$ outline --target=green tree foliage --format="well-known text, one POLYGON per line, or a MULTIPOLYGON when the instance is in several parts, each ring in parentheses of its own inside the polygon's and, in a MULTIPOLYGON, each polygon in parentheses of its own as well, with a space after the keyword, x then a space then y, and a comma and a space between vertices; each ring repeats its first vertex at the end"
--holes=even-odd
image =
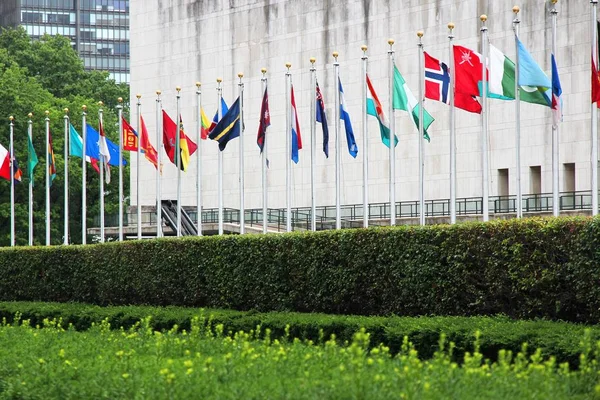
MULTIPOLYGON (((80 134, 82 125, 82 105, 87 105, 87 122, 98 129, 98 101, 103 101, 105 134, 114 142, 118 141, 118 130, 117 97, 125 99, 125 111, 128 111, 129 87, 125 84, 118 84, 108 78, 108 72, 94 71, 85 71, 82 62, 71 46, 69 39, 61 36, 44 36, 40 41, 31 41, 23 28, 13 29, 3 29, 0 33, 0 143, 9 149, 9 116, 14 116, 14 143, 15 155, 23 172, 23 181, 16 184, 15 197, 16 241, 18 245, 28 244, 28 203, 27 142, 28 114, 33 113, 33 143, 40 162, 35 169, 33 206, 34 212, 34 243, 39 244, 45 243, 45 181, 46 177, 45 110, 49 111, 50 127, 56 162, 57 175, 51 186, 51 236, 53 245, 63 243, 65 142, 64 137, 65 116, 64 109, 68 107, 70 120, 80 134)), ((69 168, 70 242, 81 243, 81 193, 82 163, 80 158, 69 157, 69 168)), ((0 182, 0 245, 8 245, 10 232, 10 182, 0 182)), ((87 164, 87 213, 88 227, 92 224, 99 211, 99 179, 97 173, 87 164)), ((118 205, 118 180, 113 178, 110 184, 105 186, 106 213, 116 212, 118 205)), ((126 166, 124 176, 126 198, 128 193, 129 170, 126 166)))

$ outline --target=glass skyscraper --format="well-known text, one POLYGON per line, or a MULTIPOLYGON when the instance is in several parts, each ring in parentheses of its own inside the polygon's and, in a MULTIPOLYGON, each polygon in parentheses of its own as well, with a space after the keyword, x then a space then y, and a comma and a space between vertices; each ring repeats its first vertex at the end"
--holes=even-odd
POLYGON ((23 26, 34 41, 46 33, 50 35, 55 35, 59 34, 70 38, 73 47, 79 54, 84 63, 85 68, 89 70, 102 70, 109 71, 111 77, 118 82, 129 83, 129 0, 0 0, 0 26, 23 26))

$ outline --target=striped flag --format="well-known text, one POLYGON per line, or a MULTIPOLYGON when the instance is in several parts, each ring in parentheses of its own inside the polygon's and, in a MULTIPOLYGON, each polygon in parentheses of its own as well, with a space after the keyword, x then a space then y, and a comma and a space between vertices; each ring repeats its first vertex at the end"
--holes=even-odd
POLYGON ((291 87, 291 95, 292 117, 292 136, 291 157, 294 162, 298 164, 299 158, 298 150, 302 149, 302 144, 300 128, 297 113, 294 94, 293 85, 291 87))
MULTIPOLYGON (((368 75, 366 76, 367 86, 367 114, 376 117, 379 123, 381 138, 384 145, 388 147, 390 146, 390 129, 389 124, 383 111, 383 108, 379 99, 374 89, 370 79, 368 75)), ((394 147, 398 144, 398 140, 397 136, 394 136, 394 147)))
POLYGON ((356 158, 358 152, 358 148, 355 139, 348 111, 347 110, 345 101, 343 88, 340 79, 338 78, 339 91, 340 109, 340 119, 344 121, 346 135, 348 147, 349 152, 352 157, 356 158))

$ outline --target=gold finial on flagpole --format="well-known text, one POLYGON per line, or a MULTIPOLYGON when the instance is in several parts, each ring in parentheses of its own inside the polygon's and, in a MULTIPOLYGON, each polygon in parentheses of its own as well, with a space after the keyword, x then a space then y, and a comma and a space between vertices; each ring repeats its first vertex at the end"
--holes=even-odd
POLYGON ((63 110, 65 114, 68 114, 69 113, 69 109, 68 108, 64 108, 63 110))
POLYGON ((201 86, 201 82, 197 81, 196 83, 196 87, 199 89, 201 86))
POLYGON ((290 62, 286 62, 286 63, 285 65, 288 70, 288 73, 292 65, 290 62))
POLYGON ((123 98, 121 97, 120 97, 117 99, 118 103, 122 103, 123 102, 123 98))
POLYGON ((480 16, 480 20, 484 23, 486 22, 488 17, 486 16, 488 15, 483 14, 480 16))
POLYGON ((104 105, 102 101, 99 101, 98 104, 99 107, 102 107, 104 105))
POLYGON ((222 82, 222 78, 218 78, 216 79, 217 83, 221 83, 222 82))
POLYGON ((31 119, 33 115, 31 112, 29 113, 28 114, 28 118, 31 119))
POLYGON ((47 109, 45 112, 46 117, 50 116, 49 115, 49 111, 47 109))
POLYGON ((520 11, 520 7, 516 5, 512 8, 512 10, 514 14, 518 14, 520 11))
POLYGON ((162 92, 161 90, 156 90, 157 97, 158 96, 160 96, 162 92))
POLYGON ((336 63, 338 62, 338 58, 339 54, 337 51, 334 51, 332 54, 334 58, 336 63))

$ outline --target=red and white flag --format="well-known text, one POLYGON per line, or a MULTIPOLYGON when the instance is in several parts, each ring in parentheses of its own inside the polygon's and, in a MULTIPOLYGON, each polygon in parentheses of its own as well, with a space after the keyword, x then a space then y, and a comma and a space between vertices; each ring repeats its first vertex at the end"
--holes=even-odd
POLYGON ((0 177, 10 181, 11 177, 11 166, 9 154, 8 150, 3 146, 0 143, 0 177))
POLYGON ((105 133, 104 135, 102 120, 100 120, 99 123, 99 154, 103 156, 103 161, 105 169, 106 178, 106 184, 110 183, 110 169, 109 164, 110 158, 110 154, 106 140, 105 133))
POLYGON ((483 81, 482 77, 483 59, 482 55, 472 50, 462 46, 453 45, 455 76, 455 93, 461 93, 473 96, 480 96, 479 83, 483 81))

